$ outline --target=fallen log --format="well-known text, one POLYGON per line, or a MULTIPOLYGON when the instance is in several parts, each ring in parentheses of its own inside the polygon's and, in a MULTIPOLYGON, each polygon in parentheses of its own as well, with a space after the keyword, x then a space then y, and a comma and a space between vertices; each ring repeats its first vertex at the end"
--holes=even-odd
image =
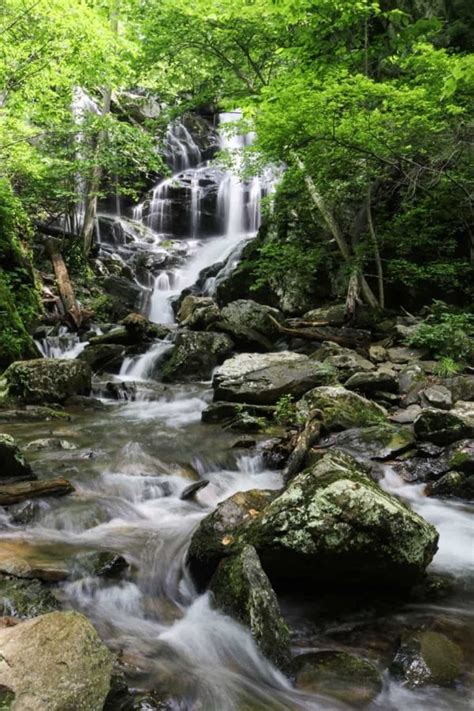
POLYGON ((313 326, 320 326, 323 324, 303 321, 303 327, 288 327, 281 324, 269 314, 267 315, 278 329, 280 333, 304 340, 321 342, 326 341, 330 341, 349 348, 365 347, 368 343, 370 339, 370 333, 353 329, 346 329, 347 333, 343 335, 336 335, 329 330, 324 332, 313 326))
POLYGON ((7 506, 22 502, 28 499, 46 496, 60 496, 69 494, 75 490, 73 485, 63 477, 58 478, 45 481, 38 481, 22 482, 17 484, 5 485, 0 485, 0 505, 7 506))
POLYGON ((287 481, 298 473, 303 469, 307 453, 311 448, 319 439, 321 431, 323 416, 321 410, 315 410, 312 414, 301 433, 299 435, 294 449, 289 458, 285 471, 285 480, 287 481))
POLYGON ((51 239, 46 240, 46 248, 52 263, 60 296, 66 313, 71 319, 76 328, 79 328, 83 319, 83 315, 81 310, 77 303, 74 291, 67 268, 60 252, 57 240, 51 239))

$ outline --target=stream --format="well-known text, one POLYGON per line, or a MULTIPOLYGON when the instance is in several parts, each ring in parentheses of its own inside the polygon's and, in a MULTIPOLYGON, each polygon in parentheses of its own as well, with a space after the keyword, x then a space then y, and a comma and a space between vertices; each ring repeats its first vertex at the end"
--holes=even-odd
MULTIPOLYGON (((33 452, 28 456, 38 476, 63 475, 74 483, 77 492, 67 497, 42 501, 33 523, 21 528, 4 519, 2 539, 31 543, 42 555, 54 560, 75 558, 74 574, 59 587, 64 606, 84 611, 111 648, 119 652, 131 687, 142 690, 159 689, 169 706, 150 706, 144 701, 140 709, 170 708, 182 711, 333 710, 346 707, 334 701, 297 692, 290 681, 263 657, 245 628, 211 607, 208 594, 198 595, 184 564, 191 534, 204 516, 233 493, 250 489, 278 489, 282 484, 281 473, 265 469, 259 452, 251 455, 232 447, 238 437, 215 426, 201 423, 201 412, 211 400, 210 382, 158 387, 148 377, 172 342, 165 340, 155 342, 146 354, 125 360, 117 379, 140 381, 136 401, 114 401, 101 397, 105 409, 92 410, 70 409, 71 421, 9 423, 4 429, 22 445, 33 439, 55 436, 77 445, 75 450, 33 452), (130 566, 118 579, 93 576, 77 554, 92 550, 121 554, 130 566), (181 500, 181 492, 200 476, 211 482, 191 500, 181 500)), ((175 174, 152 190, 150 200, 135 207, 127 223, 133 234, 128 243, 104 238, 100 249, 125 261, 139 249, 159 255, 170 232, 168 217, 173 183, 188 186, 190 213, 184 258, 178 265, 152 273, 146 309, 151 321, 172 323, 171 299, 195 282, 202 270, 219 262, 221 266, 205 283, 211 295, 220 272, 231 269, 246 241, 255 235, 260 219, 260 198, 271 190, 271 179, 246 183, 233 174, 206 164, 190 133, 180 126, 169 134, 175 174), (221 234, 201 234, 202 204, 212 186, 221 234), (135 225, 141 225, 154 240, 142 245, 143 232, 135 225)), ((313 599, 309 590, 281 597, 282 610, 292 628, 294 653, 330 648, 393 655, 391 641, 396 630, 435 620, 438 628, 465 642, 474 615, 467 601, 474 585, 472 566, 472 506, 425 498, 422 486, 407 485, 388 466, 380 485, 403 498, 440 531, 440 547, 430 570, 451 574, 455 581, 451 594, 437 604, 396 601, 376 605, 365 600, 352 600, 349 609, 338 607, 338 600, 313 599)), ((374 711, 465 710, 471 707, 464 688, 409 690, 385 675, 383 692, 368 708, 374 711)), ((85 345, 62 333, 54 343, 45 341, 40 347, 48 357, 75 357, 85 345)), ((221 147, 236 151, 251 138, 221 135, 221 147)), ((233 120, 230 115, 222 115, 221 125, 233 120)))

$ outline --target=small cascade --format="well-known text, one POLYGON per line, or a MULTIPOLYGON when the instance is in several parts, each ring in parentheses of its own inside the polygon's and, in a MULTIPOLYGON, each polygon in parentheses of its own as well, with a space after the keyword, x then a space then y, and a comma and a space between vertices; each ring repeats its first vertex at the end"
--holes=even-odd
POLYGON ((160 340, 155 342, 151 348, 144 354, 133 358, 127 358, 123 361, 119 375, 120 380, 142 381, 151 378, 154 370, 161 359, 173 346, 172 342, 167 340, 160 340))
POLYGON ((58 331, 57 335, 48 335, 35 341, 38 348, 45 358, 51 358, 74 359, 82 352, 89 341, 81 341, 79 335, 75 332, 70 332, 65 326, 61 326, 58 331))

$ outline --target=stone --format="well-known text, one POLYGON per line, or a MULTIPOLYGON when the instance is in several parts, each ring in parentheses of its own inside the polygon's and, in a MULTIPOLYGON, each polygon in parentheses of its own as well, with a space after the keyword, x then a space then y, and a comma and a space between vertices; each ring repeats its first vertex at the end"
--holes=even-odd
POLYGON ((361 657, 344 651, 327 650, 307 653, 297 656, 293 663, 293 668, 295 675, 296 687, 306 692, 330 697, 356 708, 364 707, 376 698, 382 690, 382 678, 375 666, 361 657))
POLYGON ((144 293, 141 287, 130 279, 124 276, 114 275, 110 275, 103 280, 103 289, 112 297, 114 317, 124 318, 131 312, 139 311, 142 303, 144 293))
POLYGON ((452 394, 452 398, 455 403, 459 400, 464 401, 474 401, 474 375, 461 375, 443 380, 443 384, 449 389, 452 394))
POLYGON ((321 347, 312 355, 313 359, 323 362, 327 366, 335 370, 341 380, 346 380, 356 373, 369 372, 375 370, 375 365, 370 361, 353 350, 348 348, 345 348, 335 343, 326 341, 322 343, 321 347))
POLYGON ((394 412, 390 413, 389 418, 390 420, 399 424, 410 424, 414 422, 416 418, 420 415, 422 409, 419 405, 415 404, 411 405, 405 409, 401 409, 394 412))
POLYGON ((449 471, 436 481, 428 484, 425 491, 428 496, 443 498, 457 498, 469 500, 474 500, 474 473, 468 473, 460 471, 449 471))
POLYGON ((373 362, 378 363, 382 363, 387 360, 387 351, 385 347, 381 345, 374 344, 369 347, 369 357, 373 362))
POLYGON ((347 389, 356 391, 368 395, 375 393, 378 391, 384 391, 388 393, 397 393, 399 389, 398 378, 393 374, 385 371, 376 371, 374 372, 366 372, 356 373, 347 380, 344 385, 347 389))
POLYGON ((415 363, 412 363, 401 370, 399 374, 399 388, 401 393, 406 394, 413 390, 413 388, 419 387, 421 390, 421 386, 426 382, 426 377, 423 368, 419 365, 415 363))
POLYGON ((429 406, 445 410, 450 410, 453 404, 451 392, 444 385, 433 385, 423 390, 422 395, 428 405, 429 406))
POLYGON ((110 685, 113 663, 113 656, 101 641, 92 625, 84 615, 71 611, 45 614, 12 627, 0 630, 0 682, 15 693, 14 707, 16 711, 63 711, 70 709, 76 711, 102 711, 110 685))
MULTIPOLYGON (((174 325, 168 324, 160 324, 152 323, 142 315, 138 313, 131 313, 121 320, 120 325, 125 328, 127 339, 124 345, 138 345, 144 343, 149 343, 157 339, 165 339, 174 329, 174 325)), ((115 341, 109 341, 112 343, 115 341)))
POLYGON ((474 429, 474 402, 458 400, 455 405, 455 406, 450 413, 460 418, 472 429, 474 429))
POLYGON ((320 363, 311 360, 307 356, 287 351, 276 353, 259 354, 255 353, 239 354, 228 360, 215 371, 213 379, 214 401, 220 400, 252 404, 273 405, 284 395, 291 395, 296 399, 315 386, 335 381, 333 373, 320 363))
POLYGON ((25 450, 34 452, 48 450, 53 450, 57 449, 66 451, 77 450, 77 445, 67 440, 56 437, 50 437, 48 438, 33 440, 27 443, 24 447, 25 450))
POLYGON ((415 433, 419 439, 429 441, 439 445, 443 445, 450 444, 458 440, 474 436, 474 427, 457 415, 453 411, 449 412, 428 408, 423 410, 414 422, 415 433))
POLYGON ((49 407, 27 405, 13 410, 0 410, 0 422, 23 421, 39 421, 48 422, 52 420, 69 420, 70 416, 61 409, 49 407))
POLYGON ((122 363, 126 354, 126 350, 124 346, 112 344, 90 344, 78 355, 78 360, 87 363, 94 373, 106 371, 106 372, 115 373, 119 372, 122 363))
POLYGON ((35 360, 15 362, 8 367, 4 374, 8 387, 9 395, 26 403, 62 403, 71 395, 89 395, 91 388, 91 370, 89 364, 73 359, 44 358, 35 360))
POLYGON ((230 335, 237 347, 243 349, 270 351, 273 349, 273 342, 279 335, 278 326, 274 323, 282 320, 282 315, 278 310, 258 303, 249 299, 240 299, 230 303, 221 310, 219 321, 215 326, 215 330, 222 331, 230 335))
POLYGON ((255 547, 265 571, 273 584, 298 584, 297 580, 314 583, 318 592, 326 585, 330 586, 343 584, 346 592, 352 588, 387 588, 408 586, 421 577, 437 550, 438 536, 435 528, 396 497, 384 491, 370 479, 351 456, 331 449, 312 467, 295 476, 284 491, 267 504, 264 509, 242 525, 237 535, 237 543, 249 543, 255 547))
POLYGON ((23 481, 35 479, 36 477, 32 470, 30 465, 25 459, 14 439, 7 434, 0 433, 0 483, 4 483, 8 481, 23 481))
POLYGON ((222 333, 187 331, 182 331, 177 334, 174 346, 161 368, 161 377, 164 382, 199 380, 209 380, 215 367, 227 358, 233 350, 233 343, 229 336, 222 333))
POLYGON ((208 486, 210 480, 200 480, 189 485, 181 492, 180 497, 181 500, 194 500, 197 493, 202 489, 208 486))
POLYGON ((38 580, 28 580, 0 575, 0 616, 6 615, 21 619, 25 619, 35 617, 59 609, 59 602, 50 590, 42 583, 38 580))
POLYGON ((379 425, 386 422, 386 411, 378 404, 340 386, 316 387, 306 393, 297 405, 297 410, 301 417, 307 418, 316 410, 320 410, 322 414, 322 422, 325 430, 329 432, 359 427, 365 427, 373 425, 379 425))
POLYGON ((335 304, 316 308, 309 311, 304 314, 303 318, 305 321, 320 322, 327 322, 327 325, 334 326, 343 326, 346 320, 346 307, 344 303, 339 304, 335 304))
POLYGON ((267 658, 280 668, 287 668, 290 659, 289 632, 281 613, 277 598, 268 578, 262 568, 257 554, 253 546, 245 546, 238 554, 221 562, 210 583, 210 588, 215 605, 224 612, 248 627, 255 641, 267 658))
POLYGON ((54 582, 62 580, 67 577, 69 572, 67 566, 64 561, 55 556, 51 550, 47 552, 26 542, 19 540, 4 540, 0 542, 0 573, 14 576, 18 578, 37 579, 47 582, 54 582))
POLYGON ((177 315, 177 319, 180 324, 192 330, 205 330, 220 319, 220 311, 219 307, 212 297, 199 297, 189 293, 182 301, 177 315))
POLYGON ((62 496, 74 492, 74 487, 69 481, 62 477, 38 481, 22 481, 17 483, 13 483, 0 485, 0 506, 8 506, 13 504, 17 504, 29 499, 48 496, 62 496))
POLYGON ((355 456, 367 457, 379 460, 390 459, 412 448, 415 443, 414 433, 408 428, 398 427, 387 423, 382 425, 376 425, 368 427, 351 429, 335 434, 330 441, 330 445, 346 451, 355 456))
POLYGON ((445 453, 446 465, 446 469, 455 469, 462 472, 469 473, 474 473, 474 440, 463 440, 465 441, 458 442, 451 446, 445 453))
POLYGON ((447 686, 452 686, 459 676, 462 670, 463 654, 460 647, 443 634, 432 631, 422 631, 415 633, 402 633, 401 643, 390 668, 393 676, 403 681, 405 685, 411 688, 416 688, 428 685, 447 686))
POLYGON ((122 382, 116 381, 109 381, 104 384, 104 390, 107 397, 120 401, 135 401, 137 390, 137 384, 133 381, 126 381, 122 382))
POLYGON ((409 347, 400 346, 387 349, 387 354, 390 361, 400 364, 409 363, 413 361, 422 360, 429 352, 425 349, 418 349, 409 347))
POLYGON ((256 489, 243 492, 239 492, 218 504, 215 510, 203 519, 193 534, 188 552, 188 561, 192 575, 201 589, 207 585, 221 559, 228 554, 229 548, 235 539, 235 532, 243 522, 253 517, 267 505, 277 494, 273 491, 256 489))
POLYGON ((245 403, 221 402, 213 402, 203 411, 201 416, 202 422, 212 424, 221 423, 229 423, 244 414, 260 418, 264 417, 269 419, 273 418, 275 408, 272 406, 256 405, 245 403))

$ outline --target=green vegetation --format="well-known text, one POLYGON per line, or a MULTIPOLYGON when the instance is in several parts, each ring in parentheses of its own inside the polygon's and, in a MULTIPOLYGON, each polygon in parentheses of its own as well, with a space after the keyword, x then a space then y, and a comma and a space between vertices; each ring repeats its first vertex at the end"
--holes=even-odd
POLYGON ((419 325, 412 337, 409 339, 410 345, 428 348, 434 356, 442 359, 439 365, 445 376, 458 372, 460 363, 471 362, 474 356, 474 314, 465 312, 452 311, 444 302, 436 301, 433 306, 429 315, 423 323, 419 325))

